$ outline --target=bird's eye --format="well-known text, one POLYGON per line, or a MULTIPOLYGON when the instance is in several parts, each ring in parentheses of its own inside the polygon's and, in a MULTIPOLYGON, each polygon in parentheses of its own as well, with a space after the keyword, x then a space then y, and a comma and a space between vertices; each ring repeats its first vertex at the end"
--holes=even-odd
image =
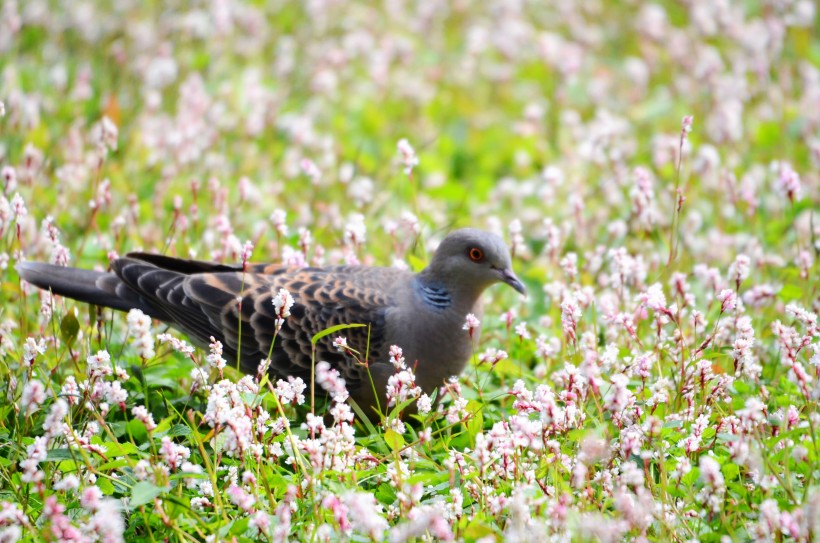
POLYGON ((470 259, 474 262, 480 262, 484 257, 484 253, 479 247, 474 247, 469 250, 468 255, 470 259))

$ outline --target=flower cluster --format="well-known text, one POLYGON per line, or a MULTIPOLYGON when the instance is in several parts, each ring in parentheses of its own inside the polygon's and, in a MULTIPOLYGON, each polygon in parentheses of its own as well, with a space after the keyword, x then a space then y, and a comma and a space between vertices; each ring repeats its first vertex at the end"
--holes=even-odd
POLYGON ((816 541, 820 535, 820 328, 817 284, 820 271, 820 72, 816 60, 817 3, 809 0, 646 2, 326 2, 178 2, 174 10, 124 9, 116 2, 8 1, 0 17, 3 81, 0 105, 0 382, 5 401, 0 402, 0 541, 246 540, 387 541, 816 541), (321 306, 326 325, 370 324, 371 342, 365 346, 330 331, 333 349, 296 368, 285 354, 301 347, 289 337, 322 291, 307 283, 272 289, 250 260, 269 260, 268 272, 315 266, 382 265, 419 272, 443 232, 458 226, 484 228, 507 239, 514 269, 535 288, 523 299, 502 285, 487 285, 479 300, 452 295, 443 318, 405 326, 430 331, 423 344, 385 345, 378 331, 405 288, 371 293, 386 309, 370 322, 341 323, 336 305, 321 306), (239 295, 222 311, 178 321, 174 306, 160 312, 153 294, 185 305, 192 286, 166 270, 153 270, 158 290, 138 297, 113 261, 131 250, 180 258, 179 272, 198 274, 208 259, 239 295), (16 264, 25 260, 90 269, 73 276, 93 300, 140 307, 122 317, 20 282, 16 264), (468 363, 457 377, 425 364, 423 356, 433 346, 468 363), (350 395, 373 386, 381 413, 359 413, 350 395), (440 338, 470 339, 466 355, 440 338))

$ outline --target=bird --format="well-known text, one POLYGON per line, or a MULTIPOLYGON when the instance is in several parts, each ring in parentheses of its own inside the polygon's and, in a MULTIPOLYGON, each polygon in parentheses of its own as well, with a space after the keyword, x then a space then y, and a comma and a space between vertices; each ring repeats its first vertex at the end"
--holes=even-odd
POLYGON ((354 265, 298 268, 279 264, 221 264, 133 251, 112 261, 108 273, 22 260, 16 267, 21 278, 38 288, 86 303, 122 311, 138 310, 187 334, 193 344, 206 348, 215 339, 223 344, 223 357, 237 364, 246 374, 255 374, 261 362, 270 356, 269 373, 276 378, 300 377, 309 384, 314 362, 325 361, 343 377, 349 394, 368 417, 385 412, 387 381, 397 371, 388 359, 391 345, 400 347, 409 366, 415 369, 416 385, 429 395, 449 378, 460 375, 474 351, 478 335, 465 329, 465 318, 471 313, 481 320, 483 314, 482 293, 493 284, 504 283, 526 296, 526 288, 512 269, 510 251, 499 235, 468 227, 451 232, 439 244, 426 267, 417 273, 401 268, 354 265), (334 348, 332 334, 317 340, 314 356, 311 338, 332 326, 363 324, 340 331, 346 337, 348 350, 334 348), (277 333, 278 316, 272 300, 285 288, 295 301, 277 333))

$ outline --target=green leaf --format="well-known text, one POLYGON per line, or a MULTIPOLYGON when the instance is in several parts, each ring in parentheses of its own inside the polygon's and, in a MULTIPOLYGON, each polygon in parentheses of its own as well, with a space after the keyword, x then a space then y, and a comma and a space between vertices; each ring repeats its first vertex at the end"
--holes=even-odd
POLYGON ((756 135, 757 143, 764 147, 775 147, 783 138, 780 123, 772 121, 770 122, 763 122, 759 123, 756 135))
POLYGON ((385 504, 390 504, 394 502, 396 498, 396 492, 388 483, 384 483, 377 488, 375 492, 375 496, 380 503, 385 504))
POLYGON ((132 436, 134 441, 138 443, 141 443, 147 440, 148 434, 145 425, 140 421, 136 419, 133 419, 127 422, 128 433, 132 436))
POLYGON ((790 301, 799 300, 803 298, 803 292, 801 288, 793 284, 784 284, 777 296, 784 301, 790 301))
POLYGON ((472 415, 466 422, 471 447, 475 445, 476 436, 484 430, 483 403, 476 401, 469 401, 466 410, 472 415))
POLYGON ((718 440, 727 442, 736 441, 741 440, 739 439, 741 438, 734 434, 726 433, 717 433, 716 436, 718 440))
POLYGON ((158 496, 171 488, 167 487, 159 487, 146 481, 136 483, 132 489, 130 502, 129 503, 130 507, 138 507, 151 502, 158 496))
POLYGON ((463 533, 465 541, 476 541, 495 534, 495 532, 491 526, 478 521, 473 521, 465 528, 463 533))
POLYGON ((116 490, 113 483, 109 479, 105 477, 101 477, 97 479, 96 484, 104 494, 108 496, 113 495, 116 490))
POLYGON ((46 460, 48 462, 62 461, 69 460, 73 460, 73 456, 68 448, 57 448, 48 450, 46 460))
POLYGON ((69 311, 62 319, 60 325, 60 334, 63 341, 69 346, 72 344, 79 334, 80 324, 73 311, 69 311))
POLYGON ((726 481, 732 481, 738 478, 740 471, 739 467, 735 464, 731 462, 727 462, 721 466, 721 470, 724 476, 726 481))
POLYGON ((167 434, 171 427, 172 418, 170 416, 163 419, 158 422, 154 432, 156 436, 162 436, 167 434))
POLYGON ((233 535, 240 535, 244 533, 248 528, 249 523, 250 519, 248 517, 244 517, 237 520, 230 525, 229 533, 233 535))
POLYGON ((681 483, 688 486, 693 484, 700 476, 700 468, 693 468, 687 473, 681 477, 681 483))
MULTIPOLYGON (((377 431, 370 419, 373 415, 371 411, 370 417, 366 415, 359 405, 351 398, 348 400, 351 407, 356 414, 357 418, 356 419, 358 423, 363 425, 366 430, 366 435, 375 436, 379 433, 377 431)), ((380 443, 379 446, 381 448, 380 443)))
POLYGON ((493 372, 500 376, 507 376, 522 377, 523 372, 520 364, 515 361, 509 359, 505 359, 500 361, 493 366, 493 372))
POLYGON ((209 475, 205 473, 183 472, 173 474, 168 478, 171 480, 194 479, 209 480, 209 475))
POLYGON ((232 365, 227 365, 223 370, 225 377, 233 381, 239 381, 245 374, 232 365))
POLYGON ((103 443, 106 449, 106 456, 109 458, 113 458, 121 456, 125 456, 138 453, 138 448, 130 442, 125 442, 119 443, 108 441, 103 443))
POLYGON ((415 272, 421 271, 426 265, 425 261, 418 257, 412 254, 407 255, 407 259, 411 269, 415 272))
POLYGON ((126 467, 130 465, 131 461, 125 458, 120 458, 120 459, 107 462, 97 467, 100 472, 110 472, 110 471, 126 467))
POLYGON ((312 337, 311 342, 314 346, 322 338, 339 331, 342 330, 351 328, 364 327, 364 324, 359 324, 355 323, 353 324, 342 324, 330 327, 326 329, 319 332, 312 337))
POLYGON ((192 432, 190 427, 184 424, 176 424, 169 429, 166 435, 171 437, 176 436, 189 436, 192 432))
POLYGON ((405 441, 403 436, 391 428, 388 428, 384 435, 384 439, 390 448, 394 451, 401 449, 405 445, 405 441))

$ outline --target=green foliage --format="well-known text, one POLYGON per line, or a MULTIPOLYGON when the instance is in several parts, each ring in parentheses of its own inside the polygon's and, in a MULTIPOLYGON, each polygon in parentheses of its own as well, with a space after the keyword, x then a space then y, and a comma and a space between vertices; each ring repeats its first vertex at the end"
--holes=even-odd
MULTIPOLYGON (((0 168, 0 502, 0 540, 59 541, 58 531, 71 525, 93 540, 190 541, 632 540, 671 541, 816 540, 820 471, 818 392, 818 285, 820 234, 816 91, 820 44, 803 2, 266 2, 218 2, 211 5, 158 2, 29 2, 4 3, 0 37, 0 168), (459 225, 501 230, 515 246, 514 266, 531 293, 525 301, 503 287, 486 291, 480 343, 460 380, 432 393, 430 413, 413 397, 370 419, 353 404, 353 427, 327 417, 330 399, 300 402, 272 375, 245 377, 232 362, 220 369, 202 348, 188 353, 164 343, 144 358, 125 317, 40 293, 22 284, 13 266, 22 260, 67 262, 77 267, 106 269, 109 256, 140 250, 187 258, 240 261, 242 241, 253 240, 255 259, 323 265, 353 262, 423 269, 442 234, 459 225), (396 143, 406 137, 420 160, 409 172, 396 143), (738 281, 730 272, 739 254, 750 257, 749 275, 738 281), (364 216, 365 240, 346 236, 358 213, 364 216), (105 117, 116 127, 115 145, 101 136, 105 117), (724 288, 740 299, 732 310, 720 306, 724 288), (286 210, 286 230, 272 225, 272 210, 286 210), (797 173, 801 194, 787 193, 788 172, 797 173), (693 131, 681 139, 682 116, 694 115, 693 131), (648 173, 648 189, 637 182, 639 168, 648 173), (656 285, 665 299, 647 301, 656 285), (685 199, 678 212, 676 187, 685 199)), ((364 325, 349 323, 316 332, 312 343, 364 325)))

